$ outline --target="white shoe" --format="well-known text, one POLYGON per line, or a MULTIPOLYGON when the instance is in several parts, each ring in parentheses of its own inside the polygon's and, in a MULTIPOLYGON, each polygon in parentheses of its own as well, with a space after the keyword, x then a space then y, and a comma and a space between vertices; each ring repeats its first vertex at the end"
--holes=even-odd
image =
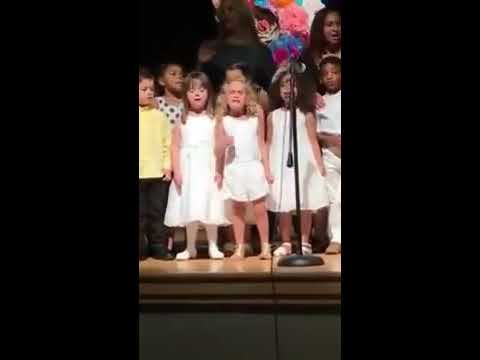
POLYGON ((312 255, 312 247, 310 243, 303 242, 302 245, 302 254, 305 255, 312 255))
POLYGON ((224 258, 224 254, 220 251, 219 250, 217 246, 209 246, 208 252, 211 259, 222 259, 224 258))
POLYGON ((176 255, 176 260, 181 260, 179 261, 188 260, 194 258, 196 258, 197 254, 196 250, 190 250, 186 249, 186 250, 176 255))
POLYGON ((284 256, 290 255, 292 251, 292 247, 291 243, 285 242, 275 250, 273 254, 275 257, 284 256))

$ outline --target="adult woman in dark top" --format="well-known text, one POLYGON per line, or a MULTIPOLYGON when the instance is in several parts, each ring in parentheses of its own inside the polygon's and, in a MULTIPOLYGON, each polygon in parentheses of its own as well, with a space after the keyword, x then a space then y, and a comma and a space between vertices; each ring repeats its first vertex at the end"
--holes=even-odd
POLYGON ((201 69, 208 75, 214 86, 218 91, 224 79, 226 69, 231 65, 235 63, 247 63, 250 68, 253 82, 259 85, 266 90, 269 88, 270 82, 275 70, 275 68, 270 50, 265 45, 260 42, 256 30, 253 16, 245 0, 223 0, 220 5, 217 11, 217 16, 219 20, 219 34, 216 44, 215 53, 210 60, 202 64, 201 69))

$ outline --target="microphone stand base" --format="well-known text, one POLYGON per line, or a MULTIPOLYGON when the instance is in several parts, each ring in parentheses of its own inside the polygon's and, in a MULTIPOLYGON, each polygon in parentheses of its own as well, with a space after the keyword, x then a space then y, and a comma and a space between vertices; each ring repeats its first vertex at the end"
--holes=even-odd
POLYGON ((324 265, 324 261, 321 257, 312 255, 302 255, 292 254, 294 255, 284 256, 278 261, 277 266, 292 267, 298 267, 319 266, 324 265))

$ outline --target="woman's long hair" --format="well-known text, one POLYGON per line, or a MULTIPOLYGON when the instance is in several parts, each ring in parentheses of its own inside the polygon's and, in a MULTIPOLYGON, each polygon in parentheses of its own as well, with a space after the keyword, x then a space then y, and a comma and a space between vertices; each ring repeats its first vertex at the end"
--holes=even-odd
POLYGON ((315 14, 311 27, 310 32, 310 44, 308 49, 306 49, 306 53, 309 53, 313 56, 321 56, 327 48, 328 44, 327 40, 325 39, 324 30, 325 20, 327 16, 331 13, 337 13, 341 17, 340 10, 333 8, 324 8, 315 14))
POLYGON ((252 12, 249 7, 246 0, 223 0, 220 5, 217 11, 217 15, 219 20, 219 42, 224 43, 227 36, 227 31, 225 21, 225 15, 227 8, 237 17, 238 23, 238 28, 237 29, 242 38, 247 39, 252 44, 261 44, 256 30, 254 18, 252 12))

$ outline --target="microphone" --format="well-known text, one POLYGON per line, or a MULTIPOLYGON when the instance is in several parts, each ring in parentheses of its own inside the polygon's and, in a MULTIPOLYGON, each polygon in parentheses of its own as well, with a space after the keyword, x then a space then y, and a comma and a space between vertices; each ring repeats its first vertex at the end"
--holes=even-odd
POLYGON ((296 60, 292 58, 289 63, 288 67, 288 71, 293 70, 294 73, 301 74, 305 72, 306 70, 306 65, 303 63, 296 60))
POLYGON ((291 73, 293 69, 293 73, 300 74, 304 73, 306 70, 306 66, 303 62, 299 62, 293 58, 292 57, 289 61, 288 65, 285 67, 279 67, 276 71, 271 80, 271 84, 272 84, 277 81, 277 80, 281 73, 286 72, 291 73))

